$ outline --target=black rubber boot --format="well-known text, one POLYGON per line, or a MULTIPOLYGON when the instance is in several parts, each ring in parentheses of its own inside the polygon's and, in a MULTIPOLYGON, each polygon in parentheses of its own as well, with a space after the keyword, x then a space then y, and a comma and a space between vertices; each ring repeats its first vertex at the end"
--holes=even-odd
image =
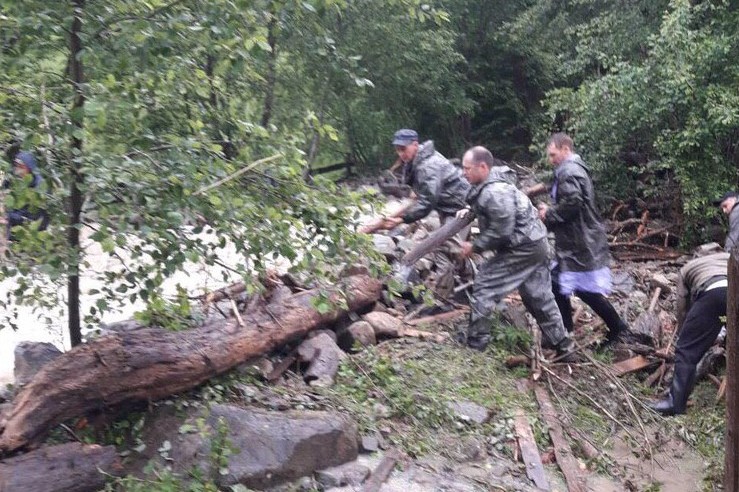
POLYGON ((480 351, 484 351, 489 343, 491 338, 490 335, 490 331, 492 324, 492 320, 488 318, 480 318, 470 324, 467 331, 466 340, 466 345, 470 348, 480 351))
POLYGON ((575 351, 577 347, 573 339, 569 337, 566 337, 556 345, 556 357, 559 362, 572 363, 576 363, 582 361, 581 357, 575 351))
POLYGON ((668 416, 684 414, 686 409, 688 398, 694 386, 696 375, 696 366, 691 364, 681 363, 676 363, 670 391, 666 398, 653 403, 647 404, 651 409, 663 415, 668 416))
POLYGON ((602 352, 613 349, 615 345, 623 341, 623 336, 628 333, 629 329, 628 325, 624 321, 620 320, 616 327, 609 330, 605 338, 599 344, 595 351, 602 352))

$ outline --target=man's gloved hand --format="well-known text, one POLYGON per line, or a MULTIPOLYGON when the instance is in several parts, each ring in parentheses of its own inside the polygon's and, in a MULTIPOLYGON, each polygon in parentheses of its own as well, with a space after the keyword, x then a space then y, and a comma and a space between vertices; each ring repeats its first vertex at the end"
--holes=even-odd
POLYGON ((465 217, 469 214, 471 213, 471 209, 468 207, 466 207, 459 210, 455 213, 456 218, 460 219, 465 217))

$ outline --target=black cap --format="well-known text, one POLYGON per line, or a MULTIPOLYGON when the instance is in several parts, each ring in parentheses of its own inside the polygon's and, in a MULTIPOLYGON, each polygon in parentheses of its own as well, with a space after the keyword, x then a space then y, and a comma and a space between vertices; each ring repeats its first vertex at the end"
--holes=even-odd
POLYGON ((717 206, 721 205, 724 201, 730 198, 737 198, 739 197, 739 193, 735 191, 728 191, 721 197, 720 198, 713 201, 713 204, 717 206))
POLYGON ((411 129, 401 129, 396 131, 394 135, 392 145, 406 146, 418 140, 418 135, 416 131, 411 129))

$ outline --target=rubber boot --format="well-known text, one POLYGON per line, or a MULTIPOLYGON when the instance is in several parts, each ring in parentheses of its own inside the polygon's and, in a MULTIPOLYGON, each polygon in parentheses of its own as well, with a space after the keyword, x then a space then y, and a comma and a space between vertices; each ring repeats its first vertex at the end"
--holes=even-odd
POLYGON ((651 409, 663 415, 668 416, 684 414, 686 409, 688 398, 694 386, 696 375, 696 366, 691 364, 681 363, 676 363, 670 391, 666 398, 653 403, 647 404, 651 409))
POLYGON ((575 351, 577 347, 573 339, 568 336, 558 343, 556 347, 557 359, 558 361, 568 363, 574 363, 581 362, 581 358, 575 351))
POLYGON ((492 320, 486 317, 483 317, 471 322, 467 330, 466 343, 468 347, 482 352, 485 350, 490 341, 490 331, 492 324, 492 320))
POLYGON ((604 340, 597 347, 596 351, 601 352, 609 350, 612 350, 615 345, 623 341, 622 337, 630 330, 628 326, 622 319, 614 329, 610 329, 607 334, 604 340))

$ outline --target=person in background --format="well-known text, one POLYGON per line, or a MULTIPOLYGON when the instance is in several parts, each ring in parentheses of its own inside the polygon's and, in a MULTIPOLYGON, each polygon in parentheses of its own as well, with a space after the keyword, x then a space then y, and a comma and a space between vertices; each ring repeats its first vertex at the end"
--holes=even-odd
MULTIPOLYGON (((38 170, 36 159, 30 152, 22 151, 16 154, 13 160, 13 170, 14 178, 23 181, 30 188, 39 190, 43 180, 38 170)), ((39 230, 45 229, 48 224, 48 215, 46 211, 35 206, 29 203, 17 208, 14 208, 7 211, 7 229, 6 233, 8 238, 12 240, 12 228, 33 221, 40 221, 39 230)), ((3 184, 3 189, 10 189, 12 186, 12 178, 6 180, 3 184)))
POLYGON ((714 201, 714 204, 720 207, 723 213, 727 215, 729 220, 729 231, 726 238, 724 249, 728 252, 736 246, 739 242, 739 207, 736 206, 739 205, 739 193, 733 191, 729 191, 723 195, 720 199, 714 201))
POLYGON ((469 190, 469 185, 463 176, 460 168, 453 165, 440 153, 435 150, 433 141, 429 140, 420 144, 417 132, 411 129, 402 129, 395 132, 392 143, 402 165, 402 181, 411 187, 417 198, 410 207, 401 211, 395 216, 384 218, 381 223, 370 228, 360 229, 360 232, 372 232, 379 229, 392 229, 403 223, 412 223, 429 215, 433 210, 437 211, 442 224, 454 216, 457 211, 465 207, 465 198, 469 190))

